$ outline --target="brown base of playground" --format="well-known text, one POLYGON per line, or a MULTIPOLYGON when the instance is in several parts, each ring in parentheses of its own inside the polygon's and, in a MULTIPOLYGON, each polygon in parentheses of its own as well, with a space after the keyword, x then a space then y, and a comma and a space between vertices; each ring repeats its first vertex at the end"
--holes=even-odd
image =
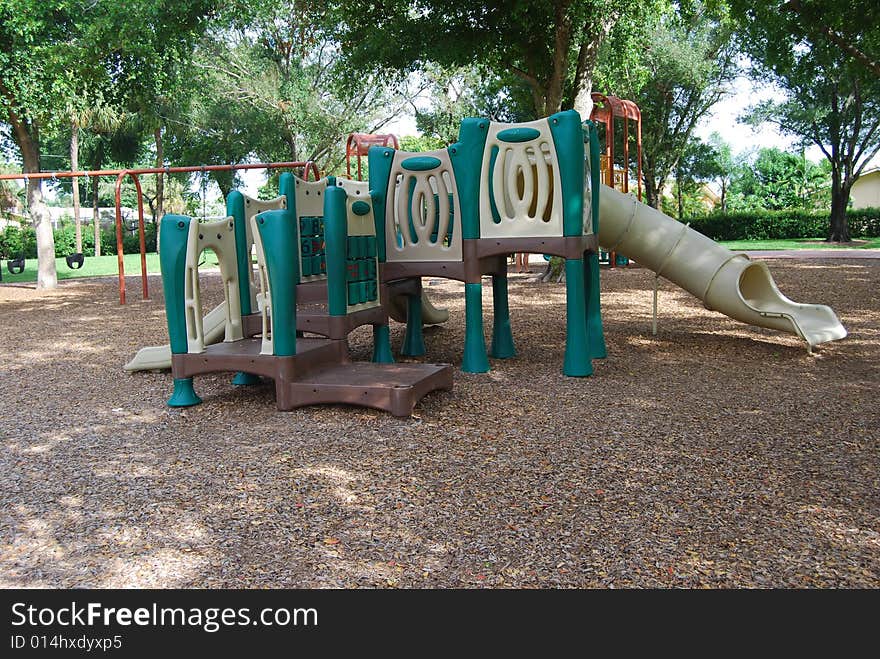
POLYGON ((418 364, 412 363, 386 364, 351 361, 346 340, 317 338, 301 338, 297 340, 297 354, 290 356, 261 355, 261 338, 251 338, 208 346, 203 353, 173 355, 172 371, 176 379, 214 372, 241 372, 274 379, 277 410, 284 411, 315 404, 342 403, 384 410, 396 416, 410 416, 416 403, 429 392, 439 389, 451 390, 453 382, 452 367, 447 364, 418 364))

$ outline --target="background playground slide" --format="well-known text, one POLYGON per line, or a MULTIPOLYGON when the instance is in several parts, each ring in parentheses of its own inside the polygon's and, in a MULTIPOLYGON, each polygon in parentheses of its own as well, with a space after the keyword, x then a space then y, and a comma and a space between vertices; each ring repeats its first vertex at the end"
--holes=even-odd
MULTIPOLYGON (((422 310, 421 315, 423 325, 428 325, 439 324, 447 322, 449 318, 449 313, 448 309, 434 307, 427 295, 423 291, 422 298, 422 310)), ((389 305, 389 315, 396 321, 403 323, 407 323, 407 299, 405 295, 399 295, 391 298, 389 305)))
POLYGON ((704 302, 708 309, 719 311, 732 318, 749 324, 795 334, 807 342, 809 350, 821 343, 844 338, 847 332, 831 308, 823 305, 795 303, 781 294, 765 263, 750 261, 746 255, 733 253, 710 239, 652 208, 637 201, 634 196, 622 193, 603 185, 600 192, 599 244, 606 250, 620 252, 683 288, 704 302))
MULTIPOLYGON (((171 369, 171 354, 170 343, 166 345, 145 347, 139 350, 131 361, 123 367, 125 371, 132 372, 146 370, 171 369)), ((225 334, 226 306, 225 300, 205 315, 203 320, 204 340, 206 346, 222 340, 225 334)))
MULTIPOLYGON (((132 372, 148 370, 158 370, 171 368, 171 353, 169 344, 158 346, 151 346, 140 349, 132 359, 123 367, 125 371, 132 372)), ((226 305, 223 301, 203 318, 204 340, 206 345, 213 344, 222 340, 225 334, 226 305)), ((423 294, 422 299, 422 319, 424 324, 439 324, 447 321, 449 317, 448 309, 438 309, 433 306, 427 296, 423 294)), ((406 300, 404 295, 393 297, 389 305, 392 317, 400 322, 406 322, 406 300)))

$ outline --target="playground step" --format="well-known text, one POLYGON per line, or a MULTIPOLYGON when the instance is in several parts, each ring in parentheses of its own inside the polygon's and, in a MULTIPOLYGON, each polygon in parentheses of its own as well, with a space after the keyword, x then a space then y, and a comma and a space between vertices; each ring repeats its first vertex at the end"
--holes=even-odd
POLYGON ((381 364, 362 362, 349 362, 315 371, 290 383, 288 396, 278 397, 278 410, 287 410, 302 406, 326 403, 343 403, 385 410, 396 416, 410 416, 415 405, 425 394, 437 389, 451 390, 453 384, 452 367, 447 364, 421 364, 411 363, 381 364))
POLYGON ((208 372, 245 372, 270 378, 275 381, 277 409, 285 411, 308 405, 334 403, 349 404, 385 410, 396 416, 409 416, 417 402, 426 394, 436 389, 452 389, 452 366, 444 364, 400 363, 388 364, 349 361, 346 341, 317 338, 298 338, 296 344, 297 354, 290 356, 260 355, 261 341, 258 337, 223 343, 208 346, 203 353, 172 355, 175 378, 188 378, 208 372))

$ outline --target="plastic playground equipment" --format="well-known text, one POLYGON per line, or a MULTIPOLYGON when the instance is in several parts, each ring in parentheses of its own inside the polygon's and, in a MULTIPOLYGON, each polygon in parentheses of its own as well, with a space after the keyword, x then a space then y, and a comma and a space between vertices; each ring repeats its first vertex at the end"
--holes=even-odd
MULTIPOLYGON (((503 124, 483 119, 464 119, 457 144, 433 152, 410 153, 375 144, 368 150, 370 183, 329 177, 313 183, 282 174, 279 198, 264 203, 233 192, 227 200, 228 218, 207 224, 174 214, 163 218, 161 254, 174 388, 169 406, 186 406, 201 403, 193 388, 193 376, 206 372, 235 371, 234 384, 252 384, 258 375, 274 379, 278 409, 333 402, 370 406, 406 416, 427 392, 452 387, 451 365, 393 362, 388 324, 389 314, 405 314, 406 328, 401 354, 408 356, 424 355, 422 276, 444 277, 465 283, 465 336, 461 367, 466 372, 489 371, 489 356, 502 359, 515 356, 508 305, 506 255, 513 252, 536 252, 564 257, 566 277, 566 343, 562 373, 578 377, 592 374, 592 359, 606 357, 599 301, 599 246, 625 254, 703 300, 707 307, 747 323, 796 334, 809 347, 845 337, 846 331, 828 306, 792 303, 778 290, 765 265, 736 254, 624 193, 599 184, 599 153, 596 126, 570 110, 531 123, 503 124), (217 252, 226 301, 205 316, 200 305, 198 257, 208 247, 217 252), (347 335, 362 324, 373 327, 373 362, 353 363, 348 356, 347 335), (484 275, 491 276, 494 314, 491 347, 487 349, 482 318, 482 288, 484 275), (252 268, 251 252, 256 251, 257 269, 252 268)), ((140 367, 164 362, 158 347, 139 352, 140 367)))
MULTIPOLYGON (((632 101, 593 91, 591 98, 593 105, 590 118, 597 126, 599 144, 602 145, 599 168, 601 182, 609 187, 624 192, 629 192, 631 170, 635 170, 637 200, 642 201, 642 135, 641 112, 637 104, 632 101), (630 143, 634 141, 635 151, 635 161, 631 158, 630 143), (618 142, 623 146, 618 152, 615 147, 618 142), (629 132, 632 126, 634 133, 629 132)), ((600 262, 613 268, 619 265, 628 265, 629 261, 628 257, 600 249, 600 262)))

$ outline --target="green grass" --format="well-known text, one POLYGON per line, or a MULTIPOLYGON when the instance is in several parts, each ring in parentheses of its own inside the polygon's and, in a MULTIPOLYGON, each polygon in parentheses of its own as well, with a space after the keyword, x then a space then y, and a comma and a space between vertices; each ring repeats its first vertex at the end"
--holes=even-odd
MULTIPOLYGON (((116 276, 118 272, 117 255, 99 256, 101 257, 87 256, 82 268, 77 270, 69 269, 64 258, 56 258, 56 268, 59 280, 87 277, 116 276)), ((2 283, 31 283, 36 282, 37 272, 37 259, 26 259, 24 272, 20 274, 11 274, 8 269, 6 260, 0 261, 2 268, 2 283)), ((124 259, 125 275, 139 275, 141 271, 140 254, 125 254, 124 259)), ((147 269, 149 274, 160 274, 159 256, 155 253, 147 253, 147 269)), ((208 267, 216 266, 217 262, 214 253, 204 253, 202 259, 207 261, 204 265, 208 267)))
POLYGON ((734 241, 719 241, 721 245, 733 251, 764 250, 788 250, 811 249, 880 249, 880 238, 870 238, 857 241, 853 244, 843 245, 824 242, 822 238, 801 238, 803 239, 734 241))

